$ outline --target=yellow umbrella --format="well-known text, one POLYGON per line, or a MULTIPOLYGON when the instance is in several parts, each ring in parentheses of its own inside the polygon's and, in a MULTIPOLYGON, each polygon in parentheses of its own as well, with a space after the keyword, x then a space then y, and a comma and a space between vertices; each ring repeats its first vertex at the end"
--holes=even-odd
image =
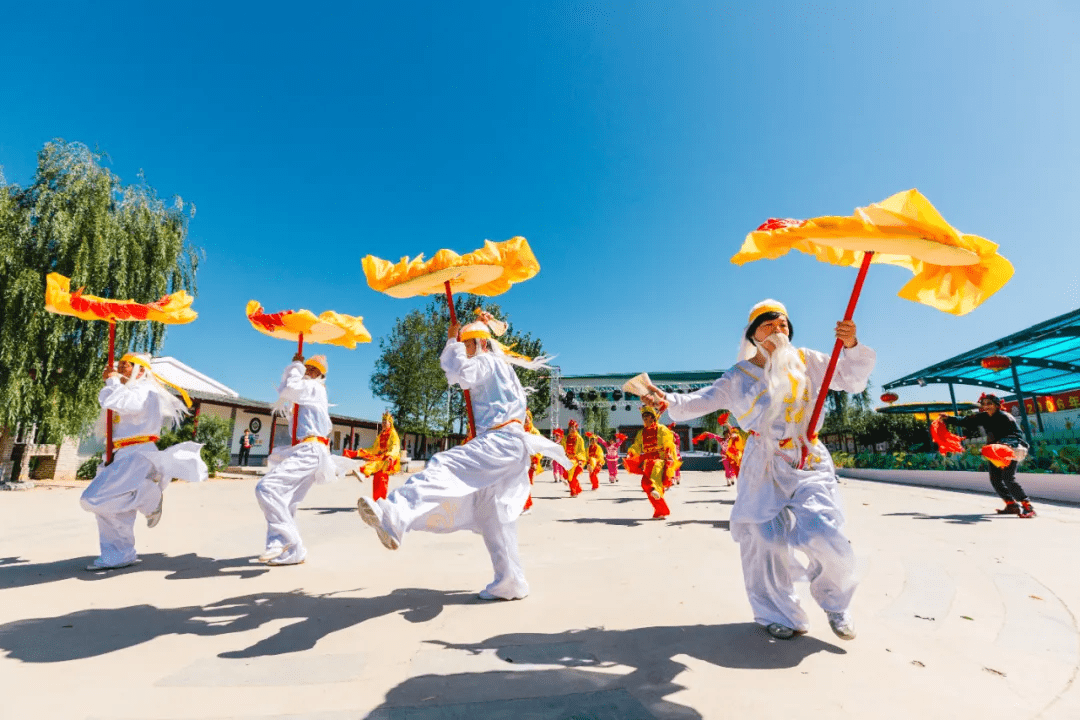
MULTIPOLYGON (((354 349, 358 343, 371 342, 372 338, 363 325, 363 318, 327 311, 317 316, 309 310, 287 310, 270 314, 264 313, 259 301, 250 300, 246 307, 246 314, 249 321, 256 330, 272 337, 296 341, 298 345, 298 353, 302 354, 305 338, 308 342, 334 345, 354 349)), ((293 444, 296 444, 296 416, 299 408, 294 406, 293 431, 293 444)), ((271 432, 270 451, 273 450, 273 432, 271 432)))
POLYGON ((350 349, 355 349, 357 343, 369 342, 373 339, 363 325, 363 318, 346 315, 331 311, 327 311, 317 316, 313 312, 303 309, 295 311, 289 310, 271 314, 265 313, 260 303, 252 299, 247 305, 246 312, 249 321, 255 329, 269 336, 298 342, 298 352, 303 352, 303 341, 341 346, 350 349))
MULTIPOLYGON (((52 313, 71 316, 86 320, 100 320, 109 322, 108 368, 113 366, 115 349, 115 322, 147 320, 170 324, 186 324, 195 320, 198 314, 190 308, 194 299, 183 289, 149 303, 139 303, 132 300, 112 300, 83 294, 83 288, 71 292, 69 278, 54 272, 46 276, 45 309, 52 313)), ((113 425, 111 409, 106 416, 106 464, 111 463, 113 453, 112 440, 113 425)))
MULTIPOLYGON (((855 211, 853 215, 844 217, 828 216, 805 220, 771 219, 749 234, 732 262, 739 265, 759 259, 777 259, 793 249, 815 256, 819 261, 842 266, 858 266, 860 270, 843 320, 851 320, 869 266, 872 262, 896 265, 910 270, 914 276, 900 291, 898 296, 957 315, 967 314, 1006 284, 1014 272, 1012 263, 997 253, 997 244, 978 236, 961 233, 950 225, 924 196, 912 189, 855 211)), ((812 436, 831 381, 842 344, 837 339, 808 428, 812 436)))
MULTIPOLYGON (((494 296, 506 292, 514 284, 531 278, 539 272, 540 267, 525 238, 518 236, 503 242, 485 241, 484 247, 462 256, 448 249, 439 250, 430 260, 425 261, 423 254, 411 259, 405 256, 397 264, 369 255, 363 259, 362 264, 370 288, 399 299, 445 292, 452 324, 458 322, 452 296, 453 290, 487 296, 494 296)), ((464 394, 471 435, 475 435, 475 424, 469 391, 465 390, 464 394)))

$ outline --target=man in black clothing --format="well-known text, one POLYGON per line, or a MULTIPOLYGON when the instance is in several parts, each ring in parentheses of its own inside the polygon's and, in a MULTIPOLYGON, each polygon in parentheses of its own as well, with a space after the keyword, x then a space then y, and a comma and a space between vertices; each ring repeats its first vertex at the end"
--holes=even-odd
POLYGON ((248 464, 252 445, 252 438, 249 430, 245 430, 240 441, 240 449, 238 461, 240 465, 245 466, 248 464))
POLYGON ((1033 518, 1036 514, 1026 494, 1015 478, 1018 461, 1023 459, 1028 447, 1014 418, 1007 412, 1001 409, 1001 401, 996 395, 984 394, 979 398, 980 412, 963 418, 948 416, 941 417, 948 426, 963 428, 966 432, 982 426, 987 438, 987 444, 999 443, 1012 447, 1019 457, 1003 468, 989 462, 989 473, 992 486, 1006 504, 1004 508, 996 511, 1000 514, 1015 514, 1022 518, 1033 518))

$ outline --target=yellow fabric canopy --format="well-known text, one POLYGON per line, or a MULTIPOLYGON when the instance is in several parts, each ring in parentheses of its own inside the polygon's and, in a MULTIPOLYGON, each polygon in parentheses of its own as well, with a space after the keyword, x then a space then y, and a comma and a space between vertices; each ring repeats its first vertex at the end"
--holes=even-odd
POLYGON ((804 220, 771 219, 747 236, 740 250, 730 261, 738 265, 761 259, 776 259, 793 249, 815 256, 818 261, 845 266, 860 266, 865 251, 875 252, 870 262, 894 265, 910 270, 915 276, 898 292, 900 297, 957 315, 969 313, 1005 285, 1014 273, 1013 264, 997 253, 998 245, 982 237, 961 233, 950 225, 924 196, 913 189, 892 196, 881 202, 857 209, 852 217, 827 216, 804 220))
POLYGON ((414 258, 403 257, 397 264, 369 255, 363 259, 362 264, 369 286, 373 289, 400 298, 440 293, 444 291, 444 282, 450 281, 452 290, 486 296, 498 295, 507 291, 511 285, 531 278, 539 272, 540 266, 525 238, 515 237, 503 242, 485 241, 484 247, 461 256, 448 249, 441 249, 427 262, 422 254, 414 258))
POLYGON ((148 320, 169 324, 185 324, 197 319, 197 314, 191 307, 194 298, 183 290, 165 296, 152 303, 139 303, 132 300, 112 300, 83 294, 81 289, 71 292, 69 278, 55 272, 47 275, 45 305, 47 311, 58 314, 72 316, 86 320, 100 320, 110 322, 148 320))
POLYGON ((269 336, 296 341, 302 333, 305 342, 328 344, 354 349, 357 343, 367 343, 372 339, 362 322, 363 318, 346 315, 331 311, 327 311, 317 316, 310 311, 301 309, 296 311, 289 310, 271 314, 264 313, 261 304, 252 299, 247 305, 246 310, 247 317, 255 329, 269 336))

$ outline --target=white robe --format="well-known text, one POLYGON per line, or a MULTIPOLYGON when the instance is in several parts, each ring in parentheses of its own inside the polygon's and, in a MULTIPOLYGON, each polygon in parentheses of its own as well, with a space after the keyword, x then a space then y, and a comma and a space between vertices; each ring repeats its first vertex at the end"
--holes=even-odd
MULTIPOLYGON (((101 555, 95 564, 104 567, 126 565, 134 562, 137 557, 133 527, 138 512, 148 515, 155 511, 162 499, 162 493, 173 478, 194 482, 207 480, 208 470, 200 455, 201 443, 183 442, 160 451, 152 442, 123 447, 115 451, 111 465, 101 464, 94 479, 82 494, 80 503, 84 509, 95 514, 98 522, 101 555)), ((115 442, 130 437, 159 435, 164 415, 158 393, 150 380, 138 379, 123 383, 115 376, 108 379, 98 398, 101 407, 114 413, 113 438, 115 442)))
POLYGON ((285 369, 278 390, 280 403, 287 404, 290 432, 293 427, 292 404, 299 408, 296 414, 296 432, 297 444, 276 448, 268 460, 268 471, 256 486, 256 496, 267 520, 266 551, 285 548, 276 562, 299 563, 307 557, 295 518, 297 507, 314 484, 333 482, 359 465, 356 461, 331 454, 328 447, 319 441, 301 442, 306 436, 329 437, 332 430, 326 387, 321 381, 305 377, 306 369, 301 362, 293 362, 285 369))
POLYGON ((527 596, 529 590, 517 551, 516 521, 529 494, 528 469, 532 454, 541 454, 570 465, 561 447, 543 437, 525 432, 523 425, 527 405, 525 393, 512 366, 497 354, 489 352, 467 357, 464 343, 449 339, 439 360, 449 382, 470 391, 478 436, 463 445, 436 454, 422 471, 378 502, 384 527, 399 543, 408 530, 446 533, 466 529, 482 534, 492 560, 495 578, 485 589, 494 596, 511 599, 527 596))
MULTIPOLYGON (((737 498, 731 514, 731 536, 740 544, 746 588, 757 622, 764 625, 777 622, 799 631, 809 627, 792 582, 808 575, 813 598, 828 612, 846 612, 855 589, 853 552, 842 530, 844 518, 832 457, 819 439, 810 447, 806 469, 797 469, 800 453, 798 447, 783 448, 778 445, 786 430, 783 412, 770 429, 762 426, 766 408, 773 400, 768 394, 762 368, 742 360, 709 387, 689 394, 667 394, 669 416, 678 423, 721 409, 729 410, 741 428, 754 432, 747 439, 737 485, 737 498), (810 567, 802 568, 791 551, 795 548, 805 551, 810 559, 810 567)), ((842 351, 829 389, 859 393, 865 388, 876 358, 874 351, 862 344, 842 351)), ((817 398, 830 357, 804 348, 812 401, 817 398)), ((823 414, 816 429, 824 422, 823 414)))

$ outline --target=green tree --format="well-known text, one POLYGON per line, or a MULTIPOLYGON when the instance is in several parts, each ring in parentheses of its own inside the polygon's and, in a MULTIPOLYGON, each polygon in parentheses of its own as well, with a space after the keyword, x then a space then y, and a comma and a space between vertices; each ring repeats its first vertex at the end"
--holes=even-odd
MULTIPOLYGON (((96 398, 107 355, 108 324, 49 314, 44 309, 45 274, 55 271, 71 278, 73 288, 87 287, 87 293, 115 299, 153 300, 182 288, 194 293, 198 253, 186 242, 188 216, 179 197, 168 206, 141 177, 136 185, 127 185, 101 164, 102 156, 80 144, 58 140, 47 143, 39 153, 36 173, 27 187, 9 184, 0 175, 0 435, 36 423, 45 442, 82 433, 99 412, 96 398)), ((155 352, 165 338, 165 325, 149 322, 117 323, 117 348, 155 352)))
POLYGON ((194 415, 188 415, 181 425, 171 430, 163 430, 156 444, 160 450, 182 442, 191 441, 194 433, 194 440, 202 444, 201 457, 206 464, 211 477, 216 476, 217 472, 228 467, 231 456, 230 452, 232 425, 227 419, 208 414, 199 416, 196 430, 194 415))
POLYGON ((594 403, 583 406, 583 423, 582 432, 591 432, 607 439, 609 436, 611 429, 609 425, 609 410, 607 404, 599 404, 594 403))
MULTIPOLYGON (((463 433, 467 422, 463 400, 459 389, 449 387, 438 360, 446 343, 449 321, 445 298, 438 297, 431 300, 423 310, 414 310, 404 317, 397 320, 390 334, 380 340, 380 355, 370 380, 370 387, 375 395, 389 403, 396 422, 402 431, 431 436, 442 436, 457 431, 463 433)), ((529 407, 536 419, 544 416, 548 408, 549 381, 546 372, 514 367, 527 392, 529 407)), ((503 321, 507 321, 499 305, 473 295, 455 296, 455 311, 462 324, 469 322, 477 309, 485 310, 503 321)), ((507 334, 499 340, 515 352, 530 356, 543 354, 542 342, 527 333, 521 333, 510 323, 507 334)))

